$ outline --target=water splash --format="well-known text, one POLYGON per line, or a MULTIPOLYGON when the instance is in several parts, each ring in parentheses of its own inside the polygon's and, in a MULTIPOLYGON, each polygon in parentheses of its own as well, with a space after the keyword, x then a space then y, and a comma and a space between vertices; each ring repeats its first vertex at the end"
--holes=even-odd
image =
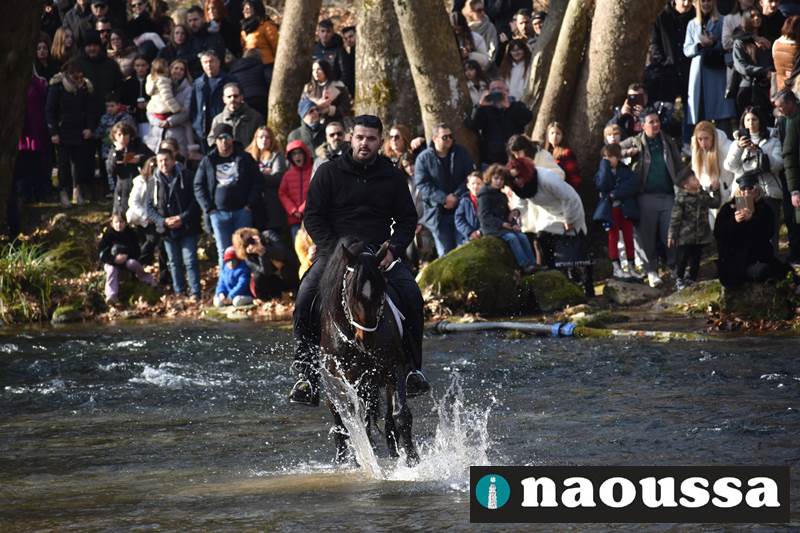
POLYGON ((186 368, 186 366, 167 362, 168 363, 162 363, 155 367, 145 364, 142 372, 137 376, 130 379, 129 382, 134 383, 141 383, 153 385, 169 389, 180 389, 188 387, 221 387, 231 382, 231 376, 225 376, 221 379, 209 376, 187 376, 173 370, 186 368))
POLYGON ((488 422, 492 408, 498 403, 496 398, 490 397, 488 404, 472 405, 466 400, 461 384, 461 376, 456 372, 451 372, 449 385, 441 399, 434 398, 433 412, 438 419, 433 439, 427 440, 416 435, 417 450, 420 457, 420 463, 413 468, 406 466, 406 458, 401 449, 399 459, 379 459, 369 442, 365 427, 365 406, 358 398, 355 386, 334 376, 322 369, 322 379, 326 393, 338 410, 349 435, 349 444, 362 470, 371 478, 378 480, 433 482, 444 482, 452 489, 460 491, 469 490, 469 466, 489 465, 488 451, 492 444, 488 431, 488 422))

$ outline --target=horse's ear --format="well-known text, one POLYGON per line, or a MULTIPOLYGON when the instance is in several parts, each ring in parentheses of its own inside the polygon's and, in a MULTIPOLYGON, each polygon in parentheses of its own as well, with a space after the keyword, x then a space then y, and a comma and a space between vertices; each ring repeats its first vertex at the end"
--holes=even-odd
POLYGON ((387 251, 389 247, 389 241, 385 241, 381 246, 375 255, 376 255, 377 258, 379 262, 383 260, 386 255, 387 251))
POLYGON ((356 256, 352 254, 345 244, 341 243, 340 245, 342 248, 343 255, 348 266, 353 266, 356 262, 356 256))

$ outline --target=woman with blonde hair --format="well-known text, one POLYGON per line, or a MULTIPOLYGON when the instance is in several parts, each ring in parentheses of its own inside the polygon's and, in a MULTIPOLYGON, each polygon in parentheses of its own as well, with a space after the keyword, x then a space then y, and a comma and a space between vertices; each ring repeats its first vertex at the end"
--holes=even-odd
POLYGON ((281 143, 276 137, 272 129, 267 126, 262 126, 257 129, 251 142, 245 150, 253 157, 258 164, 264 180, 262 184, 263 204, 265 208, 262 213, 254 213, 256 226, 281 232, 285 229, 287 222, 286 215, 278 196, 278 189, 287 166, 281 143))
POLYGON ((67 61, 75 56, 77 52, 73 35, 71 29, 64 27, 59 27, 56 32, 53 39, 51 51, 51 57, 55 60, 62 64, 66 63, 67 61))
POLYGON ((731 144, 726 135, 709 121, 701 121, 695 126, 691 141, 691 167, 704 189, 709 190, 715 182, 719 182, 721 199, 723 203, 729 199, 731 194, 731 185, 733 181, 733 173, 726 169, 723 164, 731 144))

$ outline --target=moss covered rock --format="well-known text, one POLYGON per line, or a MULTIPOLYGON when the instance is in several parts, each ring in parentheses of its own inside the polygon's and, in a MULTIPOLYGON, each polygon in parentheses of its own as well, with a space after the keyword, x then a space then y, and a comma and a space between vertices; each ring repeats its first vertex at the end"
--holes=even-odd
POLYGON ((152 287, 138 280, 128 278, 121 281, 119 287, 119 300, 131 306, 135 305, 140 299, 150 305, 156 304, 162 296, 161 290, 156 287, 152 287))
POLYGON ((750 283, 734 288, 723 288, 720 303, 720 311, 748 320, 786 320, 792 317, 796 299, 790 282, 784 281, 779 283, 750 283))
POLYGON ((63 324, 81 321, 84 316, 82 303, 63 303, 56 308, 53 313, 51 319, 51 323, 55 325, 59 324, 63 324))
POLYGON ((714 310, 719 308, 719 304, 722 290, 722 288, 718 280, 707 280, 698 282, 682 290, 673 293, 663 298, 659 299, 655 306, 657 310, 677 313, 700 314, 706 313, 710 309, 714 310))
POLYGON ((445 256, 430 263, 418 276, 418 282, 423 291, 440 300, 450 309, 491 315, 529 313, 537 310, 550 311, 585 301, 582 291, 559 272, 554 271, 521 277, 511 252, 501 238, 485 237, 462 245, 445 256))

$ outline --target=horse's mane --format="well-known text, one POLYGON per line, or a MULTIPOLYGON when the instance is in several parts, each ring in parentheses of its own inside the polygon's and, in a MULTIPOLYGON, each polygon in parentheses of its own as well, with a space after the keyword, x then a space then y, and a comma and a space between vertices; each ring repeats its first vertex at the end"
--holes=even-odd
POLYGON ((347 264, 342 245, 346 246, 350 252, 358 258, 358 262, 366 268, 358 269, 358 276, 352 281, 357 286, 361 284, 361 276, 368 276, 372 279, 380 279, 381 275, 376 263, 360 255, 369 251, 363 242, 351 236, 347 236, 340 239, 328 261, 319 286, 320 306, 321 316, 329 313, 333 314, 333 310, 339 309, 341 301, 342 281, 347 264))

